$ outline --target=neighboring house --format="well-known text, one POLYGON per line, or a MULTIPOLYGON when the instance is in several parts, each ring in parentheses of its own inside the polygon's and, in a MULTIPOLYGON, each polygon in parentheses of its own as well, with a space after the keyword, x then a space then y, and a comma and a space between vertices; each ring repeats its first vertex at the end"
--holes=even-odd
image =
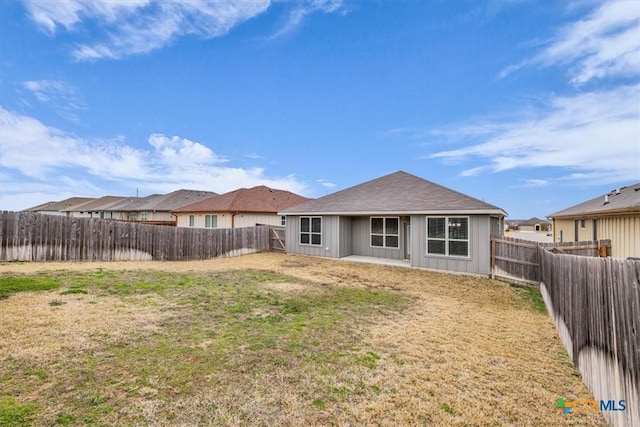
POLYGON ((503 235, 505 212, 500 208, 405 172, 399 171, 311 201, 279 211, 286 216, 286 247, 288 253, 340 258, 354 255, 393 259, 408 259, 410 266, 483 275, 490 275, 490 235, 503 235))
POLYGON ((550 230, 551 226, 550 222, 536 217, 534 217, 527 220, 505 220, 509 226, 510 229, 521 231, 532 231, 530 232, 546 231, 550 230))
POLYGON ((34 212, 44 214, 66 216, 83 216, 81 215, 72 215, 67 209, 73 208, 76 206, 95 200, 94 198, 80 197, 72 197, 58 202, 54 201, 44 203, 24 210, 26 212, 34 212))
POLYGON ((155 224, 176 225, 176 217, 172 212, 185 206, 217 196, 217 193, 207 191, 182 189, 163 195, 152 195, 141 198, 128 198, 119 203, 112 206, 108 209, 111 213, 113 218, 125 221, 145 222, 155 224))
POLYGON ((122 196, 104 196, 96 199, 92 199, 87 202, 81 204, 68 207, 61 210, 62 213, 68 216, 90 218, 113 219, 112 213, 108 210, 110 207, 123 201, 131 199, 130 197, 122 196))
POLYGON ((233 228, 248 227, 258 225, 264 225, 285 226, 285 217, 278 215, 278 212, 291 206, 305 202, 311 199, 287 191, 274 189, 264 186, 257 186, 252 188, 243 188, 214 197, 174 210, 174 213, 177 217, 177 226, 182 227, 211 228, 233 228))
POLYGON ((607 239, 611 239, 611 256, 619 258, 640 257, 640 183, 619 188, 593 199, 547 216, 553 221, 553 237, 555 242, 581 241, 607 239))

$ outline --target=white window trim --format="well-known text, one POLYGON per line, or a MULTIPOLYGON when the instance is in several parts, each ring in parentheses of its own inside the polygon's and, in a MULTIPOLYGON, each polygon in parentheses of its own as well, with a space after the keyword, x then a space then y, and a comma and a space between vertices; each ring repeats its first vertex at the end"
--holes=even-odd
POLYGON ((216 214, 205 214, 205 228, 218 228, 217 224, 218 222, 218 215, 216 214), (207 217, 209 217, 210 223, 209 227, 208 225, 207 227, 207 217), (213 226, 213 219, 215 216, 215 226, 213 226))
POLYGON ((370 216, 369 219, 370 232, 369 233, 369 244, 370 248, 400 250, 400 216, 370 216), (398 223, 398 234, 386 234, 386 219, 397 219, 398 223), (372 233, 372 220, 376 218, 383 219, 383 233, 372 233), (386 246, 386 236, 396 236, 398 239, 398 246, 396 247, 386 246), (383 246, 375 246, 371 244, 371 237, 374 235, 383 237, 383 246))
POLYGON ((299 232, 298 230, 299 237, 299 244, 303 246, 313 246, 315 247, 322 246, 322 233, 323 225, 322 216, 299 216, 299 232), (303 218, 309 218, 309 232, 304 232, 304 234, 309 234, 309 243, 302 243, 302 233, 303 235, 301 224, 303 218), (320 232, 312 232, 312 221, 315 217, 320 219, 320 232), (316 244, 312 243, 312 235, 320 235, 320 243, 316 244))
POLYGON ((427 216, 425 224, 426 232, 426 255, 432 257, 437 257, 461 259, 471 259, 471 221, 469 216, 459 215, 452 215, 450 216, 427 216), (449 239, 449 222, 452 217, 459 218, 466 218, 468 226, 468 239, 449 239), (429 238, 428 232, 429 234, 428 224, 429 218, 445 218, 445 238, 429 238), (467 242, 467 256, 457 255, 449 255, 449 241, 456 241, 467 242), (429 246, 428 242, 430 240, 445 241, 445 254, 428 253, 429 246))

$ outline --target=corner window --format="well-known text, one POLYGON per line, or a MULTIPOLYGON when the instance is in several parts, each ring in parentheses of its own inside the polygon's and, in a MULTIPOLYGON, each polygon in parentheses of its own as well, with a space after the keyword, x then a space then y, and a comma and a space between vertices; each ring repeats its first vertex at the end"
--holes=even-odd
POLYGON ((307 245, 322 245, 322 217, 300 217, 300 244, 307 245))
POLYGON ((217 215, 205 215, 205 228, 217 228, 217 215))
POLYGON ((195 215, 189 215, 189 227, 194 227, 195 223, 195 215))
POLYGON ((370 243, 372 247, 397 248, 399 247, 399 218, 395 217, 370 217, 370 243))
POLYGON ((469 217, 427 217, 427 254, 467 257, 469 256, 469 217))

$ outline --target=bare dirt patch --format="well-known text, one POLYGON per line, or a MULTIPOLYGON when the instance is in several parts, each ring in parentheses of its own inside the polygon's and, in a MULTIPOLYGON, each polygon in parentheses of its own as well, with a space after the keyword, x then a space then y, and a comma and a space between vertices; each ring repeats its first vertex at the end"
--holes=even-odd
POLYGON ((278 292, 299 292, 303 291, 308 288, 308 287, 298 283, 284 282, 273 282, 271 283, 267 283, 261 286, 266 289, 278 292))

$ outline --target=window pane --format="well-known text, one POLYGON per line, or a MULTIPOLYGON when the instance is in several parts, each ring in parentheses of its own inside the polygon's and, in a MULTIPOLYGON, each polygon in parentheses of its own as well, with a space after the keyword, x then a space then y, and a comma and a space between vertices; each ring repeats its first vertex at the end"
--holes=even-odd
POLYGON ((383 234, 383 218, 371 218, 371 233, 378 234, 383 234))
POLYGON ((211 227, 216 228, 217 228, 217 215, 211 215, 212 219, 211 220, 211 227))
POLYGON ((371 246, 383 247, 383 236, 381 235, 371 235, 371 246))
POLYGON ((428 236, 426 237, 433 238, 445 238, 445 218, 428 218, 428 236))
POLYGON ((300 242, 303 244, 309 244, 310 242, 310 235, 305 233, 304 233, 300 235, 300 242))
POLYGON ((310 218, 306 217, 302 217, 301 216, 300 221, 301 232, 309 232, 310 230, 310 218))
POLYGON ((386 234, 393 234, 397 235, 398 233, 398 219, 396 218, 386 218, 386 234))
POLYGON ((468 239, 469 234, 468 225, 468 218, 462 218, 451 217, 449 220, 449 238, 452 239, 464 239, 464 240, 468 239))
POLYGON ((468 256, 468 242, 466 241, 450 241, 449 244, 449 255, 464 256, 468 256))
POLYGON ((195 219, 194 215, 189 215, 189 226, 192 227, 194 226, 195 219))
POLYGON ((311 221, 311 231, 315 233, 320 233, 321 231, 321 218, 312 218, 311 221))
POLYGON ((311 244, 316 245, 320 245, 321 243, 321 235, 319 234, 312 234, 311 237, 311 244))
POLYGON ((431 254, 440 254, 444 255, 445 253, 445 241, 441 240, 428 240, 428 253, 431 254))
POLYGON ((211 227, 211 215, 205 215, 205 227, 211 227))
POLYGON ((386 247, 397 248, 398 246, 398 237, 396 236, 386 236, 386 247))

